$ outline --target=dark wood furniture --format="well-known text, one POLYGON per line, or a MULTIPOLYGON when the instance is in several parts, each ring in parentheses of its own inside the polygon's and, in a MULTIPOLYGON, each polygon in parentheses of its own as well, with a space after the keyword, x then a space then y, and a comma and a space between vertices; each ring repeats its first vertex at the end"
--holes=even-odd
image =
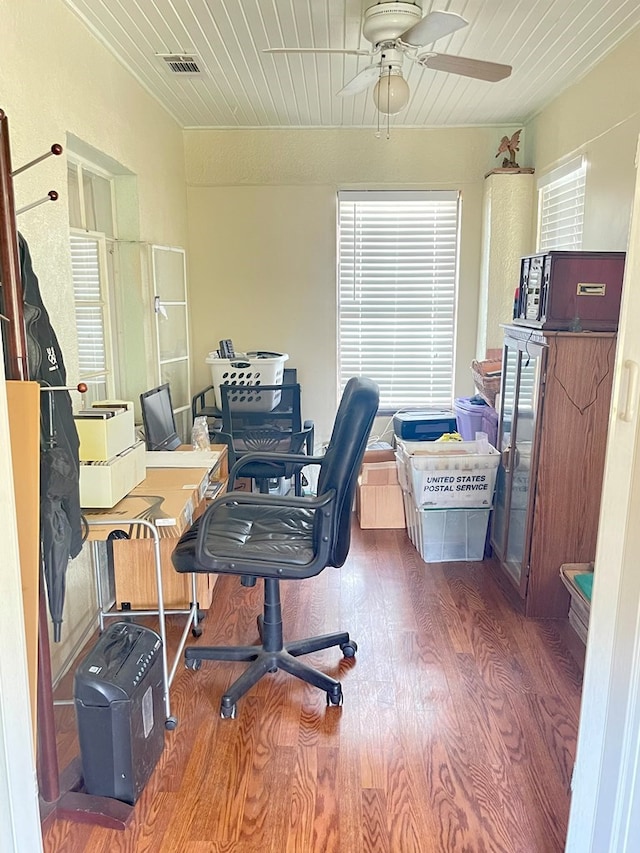
POLYGON ((514 323, 544 329, 574 331, 615 331, 618 325, 625 261, 625 252, 550 251, 522 258, 520 279, 514 314, 514 323))
POLYGON ((562 563, 592 561, 595 553, 615 353, 616 337, 614 332, 552 332, 512 325, 505 327, 502 384, 502 402, 497 442, 501 457, 496 486, 491 541, 498 563, 523 600, 525 615, 540 617, 567 617, 570 597, 559 576, 562 563))

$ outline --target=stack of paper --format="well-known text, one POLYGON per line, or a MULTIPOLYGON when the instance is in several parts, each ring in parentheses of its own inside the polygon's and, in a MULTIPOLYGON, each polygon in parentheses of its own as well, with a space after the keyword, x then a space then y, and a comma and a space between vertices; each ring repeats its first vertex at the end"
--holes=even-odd
POLYGON ((206 450, 193 450, 189 451, 146 451, 146 466, 156 468, 160 467, 173 468, 207 468, 212 469, 219 459, 220 453, 216 451, 206 450))

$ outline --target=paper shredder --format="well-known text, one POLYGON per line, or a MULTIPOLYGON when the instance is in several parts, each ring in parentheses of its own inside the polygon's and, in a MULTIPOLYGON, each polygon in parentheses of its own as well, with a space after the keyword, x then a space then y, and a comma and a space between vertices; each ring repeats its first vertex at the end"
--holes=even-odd
POLYGON ((85 791, 90 794, 114 798, 133 805, 145 786, 162 752, 164 745, 164 725, 161 639, 156 632, 143 626, 126 622, 117 622, 109 626, 76 671, 74 678, 74 697, 85 791))

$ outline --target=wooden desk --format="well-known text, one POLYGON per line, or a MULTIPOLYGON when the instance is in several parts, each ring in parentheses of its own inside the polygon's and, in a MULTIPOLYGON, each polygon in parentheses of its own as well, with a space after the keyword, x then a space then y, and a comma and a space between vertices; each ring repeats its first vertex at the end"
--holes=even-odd
POLYGON ((163 643, 163 674, 166 717, 165 727, 174 729, 178 722, 170 713, 169 691, 190 629, 197 637, 201 632, 199 610, 210 606, 215 577, 204 574, 181 575, 172 568, 171 556, 177 540, 204 508, 204 488, 210 480, 221 480, 226 484, 228 469, 226 445, 212 445, 219 455, 213 470, 194 468, 149 468, 146 479, 110 510, 84 510, 92 546, 107 539, 111 531, 122 530, 131 538, 112 540, 116 594, 116 610, 107 610, 103 597, 96 555, 92 553, 96 575, 100 625, 103 631, 105 618, 122 618, 123 614, 158 617, 160 633, 163 643), (165 620, 166 615, 182 615, 188 617, 170 672, 167 659, 165 620))
MULTIPOLYGON (((114 526, 92 531, 92 538, 106 539, 110 530, 124 529, 132 538, 112 541, 116 603, 118 609, 144 609, 157 606, 157 593, 154 572, 153 542, 149 537, 147 529, 136 529, 136 525, 119 524, 118 519, 138 517, 153 521, 159 530, 164 604, 167 608, 185 608, 191 604, 191 577, 174 571, 171 558, 176 541, 204 508, 202 485, 207 476, 206 470, 197 468, 147 468, 147 477, 111 510, 85 512, 87 520, 114 518, 114 526)), ((200 609, 207 609, 211 603, 216 576, 197 573, 196 578, 197 600, 200 609)), ((212 450, 219 452, 220 457, 208 479, 226 481, 228 474, 226 445, 212 445, 212 450)))

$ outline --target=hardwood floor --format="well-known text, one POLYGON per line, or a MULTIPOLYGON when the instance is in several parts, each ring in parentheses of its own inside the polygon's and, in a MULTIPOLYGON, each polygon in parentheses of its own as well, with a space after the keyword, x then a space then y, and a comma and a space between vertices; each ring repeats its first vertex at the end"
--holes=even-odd
MULTIPOLYGON (((511 607, 484 563, 424 564, 402 530, 359 531, 356 527, 347 564, 306 581, 282 583, 285 635, 289 639, 346 628, 360 646, 355 660, 344 660, 336 648, 304 658, 342 680, 345 700, 342 708, 326 707, 325 694, 281 672, 265 677, 238 705, 237 720, 219 718, 219 699, 226 685, 242 671, 243 664, 206 662, 197 673, 179 667, 172 689, 172 710, 180 717, 177 730, 165 734, 165 751, 137 804, 132 824, 122 832, 55 820, 43 839, 46 853, 149 851, 164 853, 444 853, 553 853, 564 849, 581 689, 581 671, 563 645, 564 623, 526 620, 511 607)), ((257 641, 256 620, 262 590, 242 588, 236 578, 220 576, 199 644, 257 641)), ((61 767, 76 751, 71 712, 57 709, 61 767)))

